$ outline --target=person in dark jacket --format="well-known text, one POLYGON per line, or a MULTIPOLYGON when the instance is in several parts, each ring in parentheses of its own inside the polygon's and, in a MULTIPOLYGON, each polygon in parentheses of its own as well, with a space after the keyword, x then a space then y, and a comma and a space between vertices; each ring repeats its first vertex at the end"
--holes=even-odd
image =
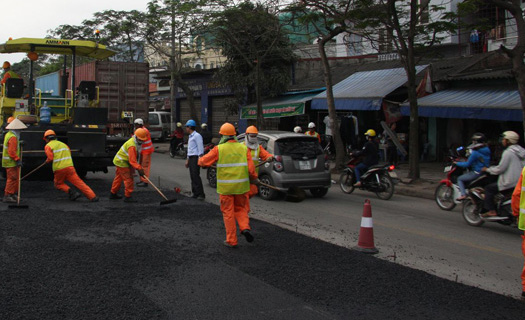
POLYGON ((202 123, 201 126, 201 135, 203 139, 203 144, 206 145, 211 143, 212 141, 213 136, 209 129, 208 130, 208 126, 206 123, 202 123))
POLYGON ((362 150, 351 154, 354 156, 363 156, 364 158, 362 162, 358 164, 355 168, 355 173, 356 183, 353 185, 356 187, 361 187, 361 183, 360 178, 362 173, 366 172, 370 166, 376 165, 379 161, 378 147, 375 141, 376 133, 374 130, 370 129, 364 134, 367 140, 362 150))

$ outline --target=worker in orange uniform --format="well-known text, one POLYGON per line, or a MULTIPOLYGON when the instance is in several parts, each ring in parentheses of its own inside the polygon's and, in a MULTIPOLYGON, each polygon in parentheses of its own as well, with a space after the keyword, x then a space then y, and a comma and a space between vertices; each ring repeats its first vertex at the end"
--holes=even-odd
POLYGON ((220 206, 223 216, 226 232, 226 239, 223 244, 234 249, 238 244, 236 223, 238 224, 242 234, 248 242, 252 242, 254 238, 250 230, 249 219, 248 214, 249 202, 250 181, 257 185, 259 184, 251 156, 250 150, 243 144, 239 143, 236 139, 236 133, 235 128, 231 123, 226 123, 221 126, 219 133, 223 136, 219 145, 214 147, 211 151, 199 159, 198 165, 204 167, 208 167, 217 162, 217 192, 220 196, 220 206))
POLYGON ((3 64, 4 75, 1 81, 0 80, 0 84, 5 84, 8 78, 20 78, 20 76, 16 73, 13 71, 11 71, 11 64, 7 61, 6 60, 3 64))
POLYGON ((95 194, 91 188, 84 183, 84 182, 77 174, 73 164, 70 148, 64 143, 57 140, 56 133, 52 130, 47 130, 44 134, 44 139, 46 142, 45 151, 47 158, 46 162, 52 163, 52 168, 54 175, 54 183, 56 189, 66 192, 69 196, 69 200, 74 201, 82 195, 78 192, 64 183, 67 180, 77 188, 92 202, 98 202, 99 198, 95 194))
MULTIPOLYGON (((525 179, 522 178, 525 174, 525 168, 523 168, 521 175, 517 183, 512 196, 512 200, 511 204, 513 213, 514 216, 518 217, 518 228, 524 231, 524 235, 522 235, 522 252, 525 259, 525 179)), ((521 275, 522 287, 522 292, 521 296, 522 300, 525 300, 525 260, 524 264, 523 270, 521 275)))
POLYGON ((133 174, 133 169, 136 169, 141 177, 145 175, 145 173, 142 167, 137 160, 141 146, 148 138, 148 134, 145 129, 140 128, 134 131, 134 136, 125 142, 114 157, 113 162, 116 167, 116 175, 113 181, 111 190, 110 199, 121 199, 122 197, 118 193, 121 187, 122 182, 124 182, 125 190, 125 197, 124 202, 138 202, 130 197, 134 189, 133 174))
MULTIPOLYGON (((259 144, 258 138, 258 129, 254 126, 249 126, 246 130, 246 137, 244 141, 246 145, 251 152, 251 156, 255 167, 256 172, 258 175, 259 168, 257 167, 260 162, 260 160, 265 161, 273 161, 273 155, 268 152, 259 144)), ((249 197, 251 198, 258 193, 258 189, 256 185, 250 183, 250 188, 249 197)))
MULTIPOLYGON (((139 157, 139 163, 142 167, 144 171, 145 175, 148 179, 150 175, 151 161, 151 156, 154 151, 153 143, 152 142, 151 135, 148 129, 144 127, 144 123, 141 118, 137 118, 134 122, 135 126, 135 130, 140 128, 144 129, 147 133, 147 140, 142 143, 141 147, 141 151, 139 157)), ((144 187, 148 187, 148 183, 145 178, 141 176, 140 179, 141 181, 137 183, 137 186, 144 187)))
POLYGON ((305 132, 306 135, 317 137, 319 141, 320 144, 321 142, 321 138, 320 134, 315 131, 316 127, 314 123, 312 122, 311 121, 308 125, 308 131, 305 132))
POLYGON ((22 162, 20 157, 21 153, 20 146, 20 131, 27 128, 23 122, 18 119, 13 119, 5 128, 9 130, 5 135, 3 145, 2 167, 6 168, 6 184, 4 193, 3 202, 9 203, 13 203, 17 202, 17 195, 19 184, 19 178, 22 162))

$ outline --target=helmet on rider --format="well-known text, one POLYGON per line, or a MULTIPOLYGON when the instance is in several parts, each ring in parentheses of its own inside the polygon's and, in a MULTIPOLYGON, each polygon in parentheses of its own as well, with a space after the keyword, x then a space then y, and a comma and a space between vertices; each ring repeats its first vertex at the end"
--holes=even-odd
POLYGON ((506 131, 501 135, 502 139, 506 139, 507 140, 509 144, 517 144, 519 140, 519 136, 516 132, 512 131, 506 131))
POLYGON ((234 126, 232 124, 228 123, 224 123, 221 127, 219 133, 220 134, 224 136, 234 136, 236 135, 236 131, 234 126))
POLYGON ((182 128, 182 123, 181 122, 177 122, 176 126, 180 128, 181 126, 182 128))
POLYGON ((294 127, 293 131, 296 133, 302 133, 302 128, 299 126, 295 126, 297 127, 294 127))
POLYGON ((315 129, 316 127, 315 123, 311 122, 308 124, 308 129, 315 129))
POLYGON ((471 139, 472 140, 472 144, 467 147, 470 149, 478 149, 484 146, 487 140, 485 135, 483 133, 477 132, 475 133, 474 133, 471 139))
POLYGON ((205 129, 209 126, 205 123, 202 123, 201 126, 202 129, 205 129))
POLYGON ((375 137, 376 135, 376 134, 375 130, 371 129, 370 129, 366 131, 364 135, 368 137, 375 137))
POLYGON ((143 119, 139 118, 138 118, 134 120, 134 124, 137 125, 142 125, 140 126, 144 125, 144 123, 143 119))

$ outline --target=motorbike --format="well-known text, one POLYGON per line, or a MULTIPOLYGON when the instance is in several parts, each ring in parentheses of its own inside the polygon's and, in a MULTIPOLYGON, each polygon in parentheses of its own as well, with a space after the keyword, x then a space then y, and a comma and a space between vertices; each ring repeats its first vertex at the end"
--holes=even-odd
POLYGON ((468 190, 468 198, 464 201, 462 213, 465 221, 472 226, 480 226, 486 222, 495 222, 509 226, 516 225, 516 218, 512 213, 511 203, 512 189, 498 193, 495 197, 496 211, 498 215, 493 217, 482 217, 483 211, 484 211, 483 204, 485 197, 484 186, 497 180, 497 176, 493 176, 488 174, 484 174, 470 184, 468 190))
POLYGON ((438 185, 435 192, 435 199, 436 203, 441 209, 449 211, 453 209, 463 201, 455 200, 461 196, 460 189, 458 183, 458 177, 464 173, 465 169, 457 166, 452 163, 465 160, 458 155, 452 155, 452 154, 448 156, 448 160, 445 164, 444 172, 448 175, 446 178, 441 180, 438 185))
POLYGON ((182 141, 180 142, 179 142, 175 148, 172 148, 171 144, 170 146, 169 153, 172 158, 173 158, 176 156, 182 158, 186 158, 187 152, 187 144, 183 144, 185 143, 182 141))
MULTIPOLYGON (((392 165, 387 164, 385 165, 373 165, 362 175, 360 180, 362 184, 360 188, 361 190, 365 190, 373 192, 382 200, 388 200, 393 196, 394 190, 394 183, 389 173, 396 168, 392 165)), ((354 190, 355 176, 355 168, 361 159, 359 157, 355 157, 351 155, 351 157, 347 164, 347 167, 341 175, 339 181, 340 187, 343 192, 350 195, 354 190)))

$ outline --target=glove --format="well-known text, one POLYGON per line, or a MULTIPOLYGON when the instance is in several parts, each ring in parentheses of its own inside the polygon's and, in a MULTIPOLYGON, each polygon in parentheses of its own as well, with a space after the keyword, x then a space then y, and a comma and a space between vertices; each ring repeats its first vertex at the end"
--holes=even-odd
POLYGON ((260 186, 261 185, 261 181, 259 179, 255 179, 255 180, 250 181, 250 183, 256 185, 256 186, 260 186))
POLYGON ((23 166, 22 161, 21 159, 20 159, 16 161, 16 166, 18 167, 22 167, 23 166))
POLYGON ((142 177, 146 175, 145 174, 144 169, 139 169, 137 170, 138 174, 142 177))

